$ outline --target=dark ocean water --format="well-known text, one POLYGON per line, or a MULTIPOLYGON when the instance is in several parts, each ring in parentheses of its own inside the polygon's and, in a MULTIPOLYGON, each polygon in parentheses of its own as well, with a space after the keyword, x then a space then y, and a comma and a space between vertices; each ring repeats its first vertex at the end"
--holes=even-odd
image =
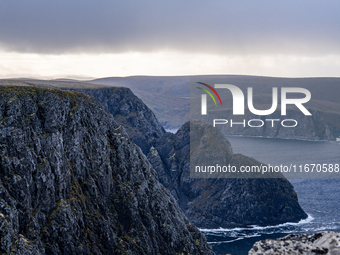
MULTIPOLYGON (((289 179, 298 195, 299 202, 303 209, 310 217, 297 223, 288 223, 276 226, 265 227, 253 226, 246 228, 203 230, 209 242, 212 246, 216 254, 220 254, 231 253, 237 255, 247 254, 254 242, 264 239, 281 237, 291 233, 311 233, 324 230, 340 231, 340 179, 289 179)), ((318 142, 261 138, 227 137, 231 143, 234 153, 240 153, 254 158, 264 163, 275 165, 284 164, 323 164, 325 163, 340 164, 340 142, 318 142)))

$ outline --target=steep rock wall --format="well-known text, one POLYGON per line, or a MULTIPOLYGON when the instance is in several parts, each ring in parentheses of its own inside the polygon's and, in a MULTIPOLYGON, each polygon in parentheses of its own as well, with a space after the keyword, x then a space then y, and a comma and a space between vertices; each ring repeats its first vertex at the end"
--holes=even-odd
POLYGON ((213 254, 204 237, 194 225, 190 223, 168 191, 158 181, 156 173, 139 148, 133 144, 122 126, 117 124, 111 115, 96 100, 82 93, 41 88, 6 86, 0 86, 0 253, 15 254, 213 254))

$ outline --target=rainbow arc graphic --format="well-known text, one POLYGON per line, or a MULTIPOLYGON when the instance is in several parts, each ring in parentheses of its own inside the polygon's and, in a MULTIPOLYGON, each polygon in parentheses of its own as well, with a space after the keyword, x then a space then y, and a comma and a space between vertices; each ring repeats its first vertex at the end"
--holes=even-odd
MULTIPOLYGON (((198 83, 205 86, 211 90, 217 97, 222 107, 222 102, 220 97, 216 90, 211 86, 207 84, 200 82, 196 82, 198 83)), ((216 106, 217 106, 217 103, 212 93, 208 90, 204 88, 198 87, 197 88, 202 90, 206 92, 213 100, 216 106)))

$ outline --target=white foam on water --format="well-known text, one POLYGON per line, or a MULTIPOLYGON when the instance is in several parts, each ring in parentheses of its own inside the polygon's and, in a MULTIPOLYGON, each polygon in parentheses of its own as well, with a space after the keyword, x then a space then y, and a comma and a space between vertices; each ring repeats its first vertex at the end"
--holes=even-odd
POLYGON ((226 241, 220 241, 212 242, 208 242, 208 244, 217 244, 230 243, 241 240, 245 239, 243 238, 237 238, 237 239, 226 241))
POLYGON ((207 232, 212 233, 217 232, 215 233, 226 232, 231 232, 238 231, 251 230, 251 228, 234 228, 230 229, 226 228, 219 228, 217 229, 198 229, 202 232, 207 232))
POLYGON ((309 213, 307 219, 303 219, 296 223, 292 222, 289 222, 281 224, 270 226, 262 226, 252 225, 248 227, 244 228, 234 228, 230 229, 226 228, 210 229, 200 229, 200 231, 208 233, 213 233, 232 232, 239 232, 247 230, 265 230, 279 228, 290 226, 298 226, 302 225, 307 224, 313 221, 314 219, 309 213))
POLYGON ((240 237, 232 240, 224 241, 208 242, 210 244, 216 244, 231 243, 237 241, 239 241, 247 238, 258 237, 262 235, 259 234, 254 234, 250 235, 245 235, 244 237, 240 237))
POLYGON ((221 238, 227 237, 230 240, 209 242, 209 243, 213 245, 217 245, 225 243, 230 243, 246 239, 248 238, 259 237, 263 235, 282 234, 286 234, 308 232, 312 232, 324 230, 330 230, 339 228, 339 223, 336 223, 322 227, 318 227, 318 222, 313 222, 314 218, 308 213, 308 217, 296 223, 294 222, 289 222, 277 225, 271 226, 260 226, 254 225, 244 228, 236 228, 228 229, 224 228, 214 229, 199 229, 204 233, 211 236, 215 236, 221 238))
POLYGON ((302 225, 307 224, 313 221, 315 219, 310 215, 308 213, 308 217, 305 219, 303 219, 296 223, 293 222, 289 222, 277 225, 271 226, 267 226, 263 227, 255 225, 250 226, 253 227, 250 229, 258 230, 262 230, 276 228, 280 228, 288 226, 298 226, 302 225))
POLYGON ((340 223, 338 222, 333 222, 331 223, 324 224, 321 226, 312 226, 314 227, 307 226, 302 228, 303 231, 308 232, 316 232, 330 230, 338 230, 340 226, 340 223))

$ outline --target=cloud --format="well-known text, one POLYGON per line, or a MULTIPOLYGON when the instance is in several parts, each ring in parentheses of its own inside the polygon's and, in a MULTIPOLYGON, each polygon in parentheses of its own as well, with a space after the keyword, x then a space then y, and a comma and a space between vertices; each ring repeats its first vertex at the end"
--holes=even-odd
POLYGON ((297 1, 290 0, 284 1, 261 0, 255 1, 212 0, 208 1, 198 0, 174 1, 155 0, 138 1, 132 0, 118 1, 100 0, 102 1, 83 0, 68 1, 64 0, 56 1, 36 0, 26 1, 13 0, 9 1, 0 1, 0 49, 16 52, 54 54, 91 53, 153 52, 171 50, 194 53, 239 55, 278 54, 295 54, 315 56, 340 53, 338 28, 340 24, 340 16, 337 12, 340 8, 340 2, 336 0, 330 1, 305 0, 297 1))

